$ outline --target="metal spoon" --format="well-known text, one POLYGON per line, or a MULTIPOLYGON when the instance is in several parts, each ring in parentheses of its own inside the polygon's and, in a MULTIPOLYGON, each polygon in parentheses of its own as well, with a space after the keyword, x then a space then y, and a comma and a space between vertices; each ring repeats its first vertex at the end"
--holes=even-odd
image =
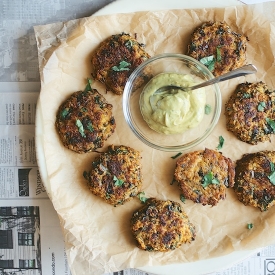
MULTIPOLYGON (((171 89, 172 90, 181 90, 186 92, 200 88, 230 79, 242 76, 249 74, 256 73, 257 69, 253 64, 249 64, 244 66, 237 69, 231 71, 223 75, 219 76, 207 81, 200 83, 200 84, 188 87, 183 87, 174 85, 170 85, 161 87, 155 91, 154 95, 157 94, 167 94, 171 93, 171 89)), ((172 93, 176 93, 174 92, 176 91, 172 92, 172 93)))

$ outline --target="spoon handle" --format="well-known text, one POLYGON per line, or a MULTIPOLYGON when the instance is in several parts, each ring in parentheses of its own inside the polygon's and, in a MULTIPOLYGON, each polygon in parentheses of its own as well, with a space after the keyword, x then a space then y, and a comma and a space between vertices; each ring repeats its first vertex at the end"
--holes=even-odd
POLYGON ((257 68, 252 64, 247 64, 249 65, 246 65, 237 69, 231 71, 220 76, 214 78, 210 80, 204 82, 200 84, 189 87, 190 90, 196 89, 210 85, 227 80, 237 77, 242 76, 249 74, 255 73, 257 72, 257 68))

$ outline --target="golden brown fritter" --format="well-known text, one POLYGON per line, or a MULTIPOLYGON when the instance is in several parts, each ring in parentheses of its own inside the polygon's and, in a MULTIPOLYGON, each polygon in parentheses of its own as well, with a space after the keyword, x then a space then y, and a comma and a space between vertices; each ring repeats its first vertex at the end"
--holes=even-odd
POLYGON ((191 41, 188 47, 188 55, 198 60, 202 63, 207 66, 210 71, 212 71, 213 75, 218 76, 226 73, 232 70, 240 67, 244 65, 246 60, 246 50, 247 38, 243 35, 235 32, 231 30, 230 26, 224 22, 210 22, 210 21, 203 24, 195 29, 191 36, 191 41))
POLYGON ((231 96, 225 106, 226 125, 227 129, 233 133, 239 140, 254 145, 259 142, 270 141, 270 135, 274 133, 273 121, 275 118, 275 92, 269 90, 266 84, 262 82, 252 83, 247 82, 238 85, 235 91, 231 96))
POLYGON ((100 154, 92 163, 92 167, 88 174, 87 173, 88 187, 93 194, 102 198, 108 203, 115 206, 123 204, 128 201, 133 197, 137 196, 141 189, 142 185, 141 166, 140 162, 141 158, 140 153, 132 148, 123 145, 117 146, 108 146, 107 152, 100 154))
POLYGON ((252 153, 243 155, 241 159, 236 161, 236 173, 234 189, 238 198, 243 204, 259 208, 261 211, 265 211, 274 205, 275 199, 275 171, 274 167, 275 161, 275 151, 262 151, 260 152, 252 153))
MULTIPOLYGON (((92 76, 96 79, 105 84, 108 90, 113 91, 114 93, 119 95, 122 94, 126 83, 129 77, 133 70, 150 57, 148 53, 144 49, 144 45, 139 43, 136 39, 125 33, 113 35, 101 43, 98 49, 94 53, 91 61, 92 63, 92 76)), ((147 77, 149 76, 145 73, 141 79, 139 84, 140 86, 147 77)))
POLYGON ((72 94, 59 108, 57 113, 55 125, 61 140, 65 147, 78 153, 84 153, 96 150, 98 148, 103 147, 104 143, 111 135, 114 131, 116 126, 114 118, 112 114, 112 105, 107 103, 105 98, 95 89, 90 90, 92 91, 79 91, 72 94))
POLYGON ((185 199, 189 199, 196 203, 201 203, 204 205, 210 205, 215 206, 221 199, 225 199, 226 195, 226 187, 233 187, 234 183, 235 169, 232 160, 223 156, 220 152, 206 148, 205 150, 200 150, 185 154, 177 160, 176 166, 174 174, 174 179, 178 184, 180 190, 185 199))
POLYGON ((131 229, 139 248, 148 251, 160 251, 164 252, 176 249, 184 243, 190 242, 194 240, 196 235, 194 225, 190 222, 188 217, 182 209, 180 204, 176 202, 168 200, 164 201, 151 198, 146 201, 145 205, 133 213, 131 220, 131 229))

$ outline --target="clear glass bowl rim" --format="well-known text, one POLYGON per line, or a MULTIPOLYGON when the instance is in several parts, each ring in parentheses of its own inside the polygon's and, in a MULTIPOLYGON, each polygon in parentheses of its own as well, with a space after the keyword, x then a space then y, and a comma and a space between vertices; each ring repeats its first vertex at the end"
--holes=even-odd
POLYGON ((135 79, 144 68, 149 64, 157 60, 169 58, 173 58, 181 60, 185 60, 190 62, 194 64, 199 68, 208 73, 210 79, 214 78, 213 74, 209 71, 207 67, 197 60, 189 56, 183 54, 173 53, 163 53, 151 57, 138 66, 131 74, 126 83, 124 90, 122 99, 123 107, 123 114, 126 122, 136 137, 144 143, 152 148, 163 151, 172 152, 178 152, 182 151, 187 150, 199 144, 208 137, 216 125, 219 119, 221 112, 221 96, 220 89, 218 84, 213 84, 215 93, 215 112, 211 123, 206 132, 200 137, 191 142, 181 145, 162 146, 151 142, 140 132, 136 128, 133 123, 133 120, 129 104, 131 95, 131 90, 135 79))

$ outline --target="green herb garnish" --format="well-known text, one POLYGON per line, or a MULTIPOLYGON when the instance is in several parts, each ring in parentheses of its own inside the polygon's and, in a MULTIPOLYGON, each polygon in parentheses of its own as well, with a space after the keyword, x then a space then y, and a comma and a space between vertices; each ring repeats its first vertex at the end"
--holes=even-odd
POLYGON ((222 149, 222 148, 224 144, 224 138, 221 136, 219 136, 219 143, 217 147, 218 150, 222 149))
POLYGON ((137 196, 141 202, 144 203, 146 202, 148 198, 145 197, 145 192, 143 191, 139 193, 138 194, 137 196))
POLYGON ((247 99, 250 98, 251 98, 251 94, 247 93, 243 93, 243 98, 247 99))
POLYGON ((265 106, 266 108, 266 103, 264 102, 260 102, 258 105, 257 109, 259 109, 257 110, 261 112, 264 111, 265 106))
POLYGON ((92 79, 91 78, 87 78, 87 84, 85 88, 84 92, 91 91, 92 89, 91 85, 92 83, 92 79))
POLYGON ((272 162, 270 162, 270 168, 271 172, 275 171, 275 164, 272 162))
POLYGON ((266 120, 268 124, 272 129, 273 132, 275 132, 275 121, 270 119, 271 118, 266 118, 266 120))
POLYGON ((211 71, 213 71, 215 66, 215 59, 213 55, 209 56, 208 56, 201 59, 199 61, 204 65, 211 71))
POLYGON ((91 121, 90 120, 87 124, 87 126, 86 126, 89 131, 92 132, 94 131, 94 129, 91 121))
POLYGON ((180 152, 178 153, 170 158, 175 159, 178 157, 183 153, 180 152))
POLYGON ((184 203, 185 203, 185 199, 186 200, 183 194, 180 194, 180 200, 184 203))
POLYGON ((86 171, 83 172, 83 176, 87 181, 89 177, 89 173, 86 171))
POLYGON ((275 166, 273 162, 270 162, 270 169, 271 173, 267 176, 270 181, 274 186, 275 184, 275 166))
POLYGON ((133 45, 133 41, 132 40, 128 40, 125 44, 125 46, 129 49, 131 49, 133 45))
POLYGON ((210 105, 208 104, 206 104, 205 107, 205 114, 207 115, 211 113, 211 109, 212 109, 210 105))
POLYGON ((247 227, 249 230, 253 228, 253 223, 249 223, 248 222, 247 227))
POLYGON ((115 187, 116 186, 122 186, 124 183, 124 181, 120 179, 119 179, 114 175, 113 179, 115 187))
POLYGON ((216 51, 217 61, 217 62, 221 62, 222 60, 220 47, 217 47, 216 51))
POLYGON ((127 68, 127 67, 131 65, 131 64, 125 61, 121 61, 119 64, 119 66, 113 66, 112 69, 114 71, 123 71, 127 70, 127 71, 131 69, 127 68))
POLYGON ((78 127, 79 133, 80 133, 82 137, 86 137, 84 130, 84 128, 82 123, 78 118, 76 121, 76 126, 78 127))
POLYGON ((212 172, 207 173, 205 176, 204 176, 202 181, 202 185, 204 188, 208 186, 210 184, 219 184, 219 180, 216 178, 214 176, 212 172))
POLYGON ((66 108, 62 110, 61 115, 64 120, 65 118, 69 113, 69 110, 66 108))
POLYGON ((271 172, 271 173, 268 177, 270 181, 274 186, 275 184, 275 171, 271 172))

